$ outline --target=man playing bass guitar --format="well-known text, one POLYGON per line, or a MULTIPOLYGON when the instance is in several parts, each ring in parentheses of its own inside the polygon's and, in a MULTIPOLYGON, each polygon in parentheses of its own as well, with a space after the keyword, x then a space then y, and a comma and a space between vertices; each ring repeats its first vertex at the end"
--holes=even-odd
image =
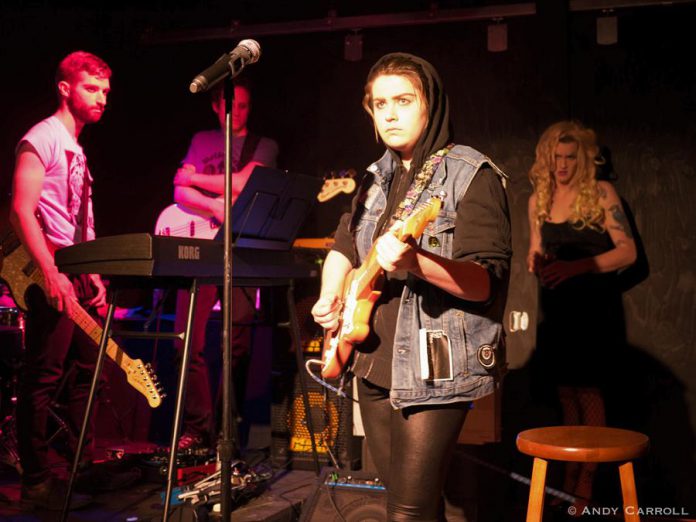
MULTIPOLYGON (((94 238, 90 172, 78 138, 85 125, 98 122, 104 113, 110 89, 111 70, 103 60, 89 53, 77 51, 61 60, 56 77, 58 108, 54 114, 38 123, 26 133, 17 146, 12 191, 10 221, 34 264, 39 269, 45 293, 36 286, 30 287, 25 297, 29 308, 26 323, 26 355, 18 392, 17 417, 18 447, 22 468, 21 502, 24 507, 60 510, 67 488, 65 483, 51 474, 47 459, 47 408, 70 361, 74 361, 74 371, 68 390, 68 423, 75 433, 81 426, 97 352, 92 341, 71 319, 79 303, 92 312, 105 304, 106 290, 97 274, 68 277, 57 270, 53 255, 54 249, 94 238)), ((113 476, 102 486, 109 489, 132 483, 133 477, 113 476)), ((72 507, 86 504, 90 500, 86 495, 72 495, 72 507)), ((86 444, 84 459, 88 461, 90 444, 86 444)), ((96 485, 94 478, 85 476, 86 482, 96 485)))
MULTIPOLYGON (((175 212, 171 206, 162 213, 156 228, 158 234, 205 238, 214 238, 224 219, 224 165, 225 149, 224 144, 225 104, 222 88, 212 92, 212 106, 220 126, 216 129, 198 132, 193 136, 187 153, 174 179, 175 212), (201 223, 201 217, 208 218, 208 225, 192 227, 190 223, 201 223), (176 222, 166 224, 166 219, 177 214, 176 222)), ((206 325, 219 293, 215 285, 202 285, 199 289, 193 327, 187 391, 185 403, 182 435, 179 440, 179 450, 201 449, 215 444, 213 406, 207 362, 204 356, 206 325)), ((234 88, 234 100, 231 113, 232 141, 232 203, 242 190, 255 166, 275 167, 278 150, 276 141, 250 133, 246 127, 251 105, 251 95, 248 83, 238 81, 234 88)), ((256 297, 255 289, 234 287, 232 295, 232 318, 233 328, 231 334, 232 362, 235 373, 235 394, 240 409, 246 377, 246 358, 251 340, 251 328, 242 324, 253 320, 256 297)), ((184 331, 189 296, 186 291, 178 291, 175 331, 184 331)))

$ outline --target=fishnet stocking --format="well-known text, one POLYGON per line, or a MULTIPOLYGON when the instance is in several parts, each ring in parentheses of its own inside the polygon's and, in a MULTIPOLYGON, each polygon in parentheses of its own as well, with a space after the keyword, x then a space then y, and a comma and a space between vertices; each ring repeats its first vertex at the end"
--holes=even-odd
MULTIPOLYGON (((558 391, 563 414, 564 425, 606 426, 606 419, 604 401, 599 388, 582 388, 560 387, 558 391)), ((582 507, 586 506, 591 498, 594 474, 597 468, 597 463, 582 463, 570 462, 566 464, 563 490, 579 498, 577 502, 578 512, 582 512, 582 507)))

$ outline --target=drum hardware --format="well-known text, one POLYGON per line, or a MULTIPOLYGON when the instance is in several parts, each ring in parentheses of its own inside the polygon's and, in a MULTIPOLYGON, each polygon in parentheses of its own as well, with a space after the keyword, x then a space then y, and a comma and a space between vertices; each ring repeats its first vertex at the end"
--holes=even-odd
MULTIPOLYGON (((16 469, 18 473, 22 472, 18 454, 15 416, 18 375, 24 349, 25 318, 23 313, 14 306, 0 306, 0 419, 0 463, 16 469)), ((14 303, 9 300, 9 295, 5 294, 3 288, 0 286, 0 303, 10 305, 14 303)))

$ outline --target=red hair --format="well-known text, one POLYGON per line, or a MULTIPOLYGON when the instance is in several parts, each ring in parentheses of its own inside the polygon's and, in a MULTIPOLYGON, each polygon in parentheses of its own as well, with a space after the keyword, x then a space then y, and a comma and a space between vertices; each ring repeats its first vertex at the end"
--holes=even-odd
POLYGON ((111 77, 112 71, 105 61, 93 54, 83 51, 76 51, 66 56, 59 64, 56 74, 56 84, 62 81, 73 82, 82 70, 101 79, 107 79, 111 77))

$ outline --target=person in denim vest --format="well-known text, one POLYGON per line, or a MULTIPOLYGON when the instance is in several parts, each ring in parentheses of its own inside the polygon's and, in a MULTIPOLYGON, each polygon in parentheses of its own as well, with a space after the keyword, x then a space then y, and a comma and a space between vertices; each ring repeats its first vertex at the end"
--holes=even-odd
POLYGON ((506 296, 511 252, 509 215, 504 186, 505 176, 489 158, 472 148, 453 144, 448 100, 434 66, 417 56, 395 52, 381 58, 368 74, 363 105, 372 118, 376 133, 388 148, 382 158, 372 164, 353 202, 352 211, 342 217, 336 232, 336 241, 324 264, 320 296, 312 311, 315 321, 330 332, 338 327, 342 311, 343 285, 349 270, 360 265, 374 245, 379 266, 385 271, 381 297, 375 304, 370 323, 370 336, 354 352, 350 370, 358 379, 359 401, 368 444, 380 477, 387 487, 389 520, 444 521, 443 489, 449 458, 472 401, 493 392, 504 361, 501 320, 506 296), (442 198, 442 209, 418 240, 399 241, 391 218, 405 199, 420 205, 436 195, 442 198), (414 188, 418 184, 426 179, 423 190, 414 188))

